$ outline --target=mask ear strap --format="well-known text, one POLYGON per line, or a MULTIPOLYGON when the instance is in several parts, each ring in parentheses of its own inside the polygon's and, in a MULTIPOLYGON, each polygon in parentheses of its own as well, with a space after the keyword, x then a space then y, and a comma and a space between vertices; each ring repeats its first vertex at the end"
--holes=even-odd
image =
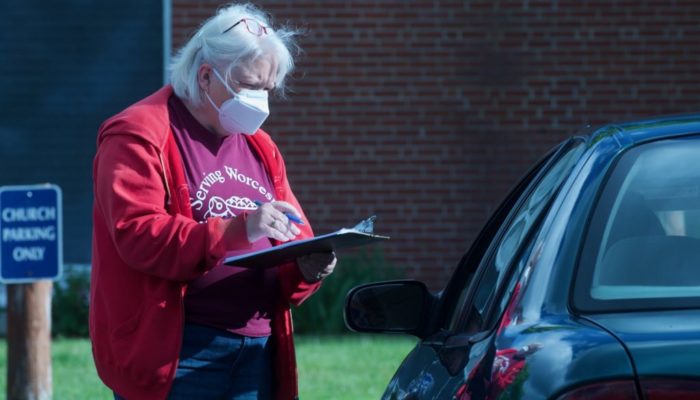
POLYGON ((230 87, 227 82, 223 79, 217 70, 213 67, 212 66, 212 70, 217 77, 224 85, 231 95, 236 96, 236 92, 232 89, 230 87))
POLYGON ((207 92, 205 92, 205 94, 207 98, 211 104, 217 111, 218 112, 220 112, 220 110, 213 101, 207 92))

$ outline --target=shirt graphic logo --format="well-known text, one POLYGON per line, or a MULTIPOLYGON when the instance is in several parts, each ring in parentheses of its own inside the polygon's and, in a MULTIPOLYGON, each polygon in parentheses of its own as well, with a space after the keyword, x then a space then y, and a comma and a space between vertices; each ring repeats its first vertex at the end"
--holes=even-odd
POLYGON ((236 216, 236 212, 233 210, 255 210, 257 207, 253 201, 246 197, 231 196, 230 198, 224 199, 218 196, 212 196, 209 200, 209 204, 208 211, 205 213, 204 218, 218 217, 227 218, 232 218, 236 216))

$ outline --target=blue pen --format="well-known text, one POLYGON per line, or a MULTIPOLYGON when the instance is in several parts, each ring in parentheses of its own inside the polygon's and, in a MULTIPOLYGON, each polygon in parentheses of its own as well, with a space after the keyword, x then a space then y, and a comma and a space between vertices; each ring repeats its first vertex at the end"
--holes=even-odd
MULTIPOLYGON (((290 213, 284 212, 284 215, 291 221, 295 223, 303 225, 304 223, 301 219, 294 215, 290 213)), ((254 204, 259 207, 263 205, 263 203, 259 201, 254 201, 254 204)))

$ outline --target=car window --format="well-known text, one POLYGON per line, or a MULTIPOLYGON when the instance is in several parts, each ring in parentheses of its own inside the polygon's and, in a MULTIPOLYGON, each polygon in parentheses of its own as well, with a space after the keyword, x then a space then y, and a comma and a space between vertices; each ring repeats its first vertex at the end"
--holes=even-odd
POLYGON ((468 288, 464 288, 457 308, 447 328, 451 331, 476 331, 483 327, 483 319, 513 261, 538 222, 546 207, 585 149, 585 142, 581 139, 573 141, 567 146, 562 148, 560 153, 540 173, 533 181, 513 208, 500 232, 480 267, 479 282, 472 296, 468 288))
POLYGON ((622 155, 607 181, 594 211, 581 259, 580 273, 583 278, 576 284, 575 297, 577 305, 581 309, 614 310, 622 308, 681 306, 688 305, 688 298, 695 298, 695 304, 700 300, 700 204, 700 165, 697 160, 700 149, 700 140, 685 139, 667 140, 640 145, 622 155))

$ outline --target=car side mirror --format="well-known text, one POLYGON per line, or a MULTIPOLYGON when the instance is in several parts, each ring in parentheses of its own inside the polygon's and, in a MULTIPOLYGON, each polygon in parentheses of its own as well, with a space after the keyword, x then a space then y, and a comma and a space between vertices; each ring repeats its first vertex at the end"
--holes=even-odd
POLYGON ((434 302, 434 298, 422 282, 410 280, 401 280, 367 284, 356 287, 349 291, 346 300, 344 313, 345 323, 349 329, 358 332, 391 332, 406 333, 420 336, 424 324, 425 316, 434 302))

